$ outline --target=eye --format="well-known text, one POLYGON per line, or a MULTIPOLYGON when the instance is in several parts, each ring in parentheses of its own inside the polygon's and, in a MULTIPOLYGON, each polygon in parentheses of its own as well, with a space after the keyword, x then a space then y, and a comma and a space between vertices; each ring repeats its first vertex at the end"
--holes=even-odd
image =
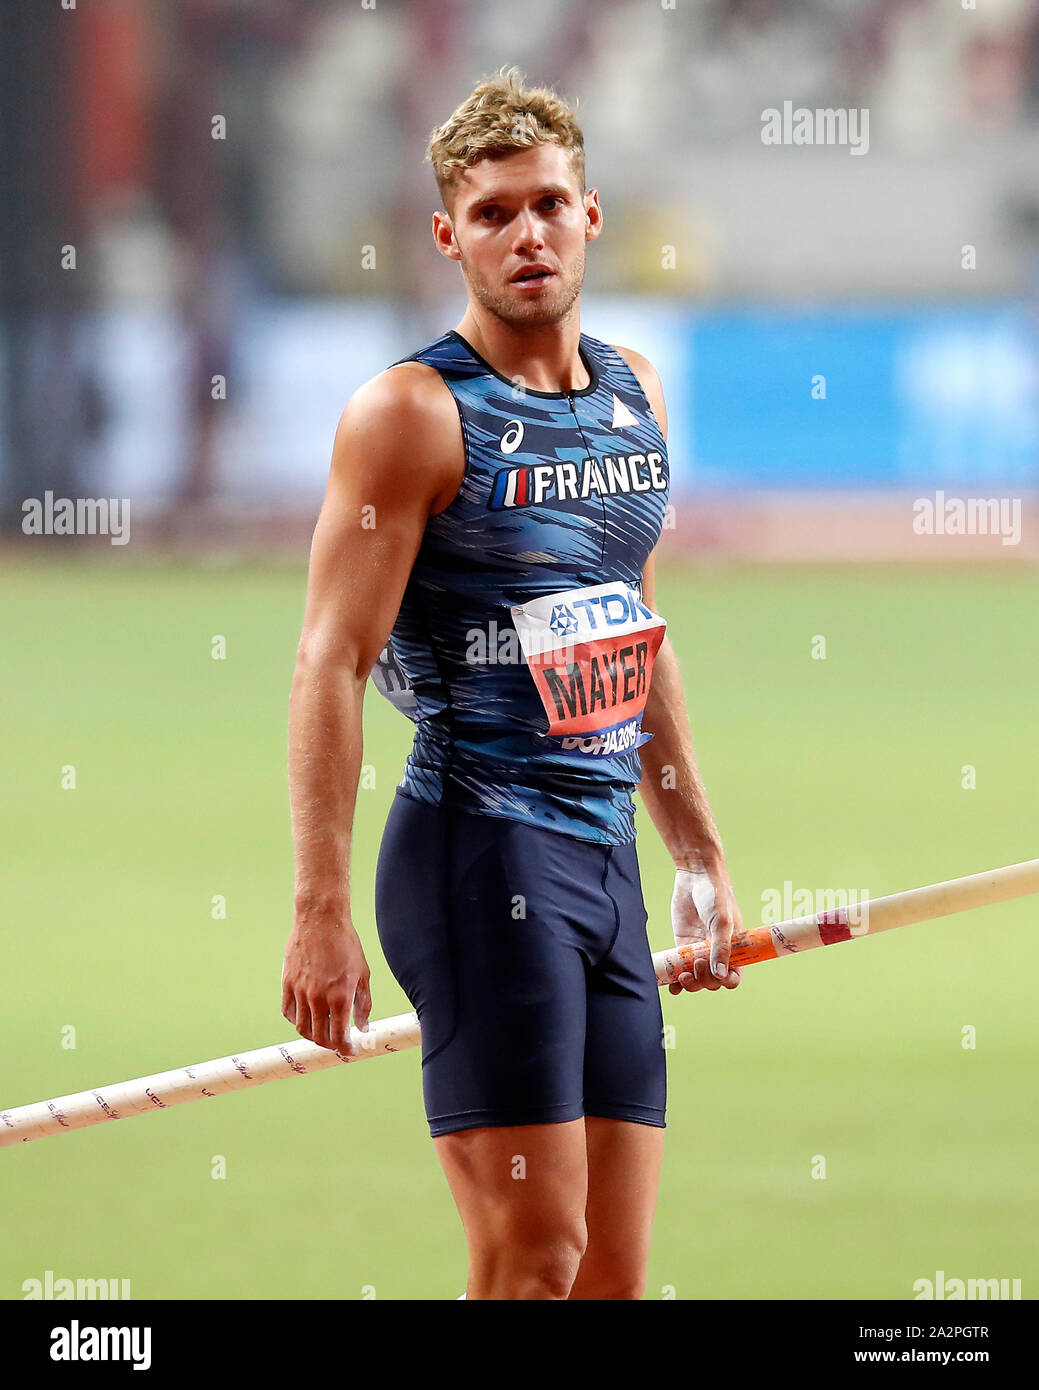
POLYGON ((498 208, 494 205, 486 205, 480 209, 480 219, 488 221, 492 220, 497 216, 498 208))
POLYGON ((548 203, 554 205, 545 209, 549 211, 553 211, 560 205, 562 200, 556 195, 548 195, 543 201, 542 206, 545 207, 548 203))

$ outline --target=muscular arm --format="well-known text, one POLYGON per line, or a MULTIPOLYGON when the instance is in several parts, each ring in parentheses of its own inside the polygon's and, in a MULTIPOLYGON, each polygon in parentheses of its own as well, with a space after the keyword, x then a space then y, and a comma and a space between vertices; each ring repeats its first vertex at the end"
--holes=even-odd
POLYGON ((282 1011, 300 1033, 323 1046, 348 1052, 351 1009, 358 1027, 366 1026, 370 1007, 367 964, 349 914, 350 842, 362 756, 362 705, 368 674, 388 640, 429 515, 448 504, 460 481, 463 459, 458 417, 445 386, 430 368, 410 363, 381 374, 358 390, 344 411, 336 433, 328 485, 312 542, 305 612, 289 703, 288 767, 295 859, 294 926, 287 945, 282 980, 282 1011))
MULTIPOLYGON (((642 777, 639 792, 677 868, 709 872, 724 865, 724 852, 696 761, 679 665, 669 638, 666 634, 655 661, 642 727, 654 737, 641 749, 642 777)), ((650 556, 643 574, 643 598, 655 612, 654 555, 650 556)))
MULTIPOLYGON (((727 969, 732 931, 742 929, 742 919, 732 891, 722 845, 696 761, 678 661, 669 637, 665 635, 655 662, 642 725, 654 737, 640 749, 642 771, 640 794, 678 870, 671 913, 678 943, 710 937, 713 978, 698 961, 695 974, 681 976, 681 985, 672 985, 670 990, 729 987, 738 985, 742 971, 727 969)), ((667 430, 666 409, 658 375, 647 359, 627 348, 617 348, 641 383, 666 440, 667 430)), ((655 610, 655 551, 643 569, 643 598, 655 610)))

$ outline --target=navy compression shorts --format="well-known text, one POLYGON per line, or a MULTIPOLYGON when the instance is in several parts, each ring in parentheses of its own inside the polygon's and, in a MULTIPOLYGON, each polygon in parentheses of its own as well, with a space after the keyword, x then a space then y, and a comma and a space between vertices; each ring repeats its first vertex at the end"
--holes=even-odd
POLYGON ((398 792, 392 805, 380 849, 376 885, 377 929, 387 964, 419 1016, 422 1032, 422 1079, 426 1115, 432 1137, 472 1128, 570 1121, 589 1114, 665 1127, 666 1072, 661 1005, 646 930, 646 920, 635 845, 606 846, 507 819, 425 804, 398 792))

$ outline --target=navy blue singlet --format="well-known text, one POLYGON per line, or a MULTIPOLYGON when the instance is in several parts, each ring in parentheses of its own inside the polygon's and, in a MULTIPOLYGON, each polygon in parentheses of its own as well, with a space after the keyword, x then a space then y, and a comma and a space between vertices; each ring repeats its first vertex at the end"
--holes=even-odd
POLYGON ((460 492, 444 511, 429 519, 389 642, 371 675, 378 689, 416 724, 415 740, 399 785, 401 793, 425 804, 509 819, 606 845, 627 844, 635 839, 632 793, 640 778, 641 718, 664 623, 641 601, 642 570, 659 536, 667 505, 669 476, 665 441, 637 377, 613 347, 582 333, 579 351, 592 379, 584 390, 555 393, 523 389, 493 368, 454 330, 404 359, 434 366, 455 398, 464 438, 465 466, 460 492))

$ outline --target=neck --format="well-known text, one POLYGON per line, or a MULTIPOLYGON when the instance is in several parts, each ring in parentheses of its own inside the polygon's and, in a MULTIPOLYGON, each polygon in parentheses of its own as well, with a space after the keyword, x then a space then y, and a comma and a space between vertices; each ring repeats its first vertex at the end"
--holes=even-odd
POLYGON ((473 300, 456 329, 498 372, 511 379, 519 377, 527 388, 537 391, 562 392, 581 390, 589 385, 590 376, 579 354, 580 322, 579 297, 564 320, 547 324, 518 325, 506 322, 473 300))

